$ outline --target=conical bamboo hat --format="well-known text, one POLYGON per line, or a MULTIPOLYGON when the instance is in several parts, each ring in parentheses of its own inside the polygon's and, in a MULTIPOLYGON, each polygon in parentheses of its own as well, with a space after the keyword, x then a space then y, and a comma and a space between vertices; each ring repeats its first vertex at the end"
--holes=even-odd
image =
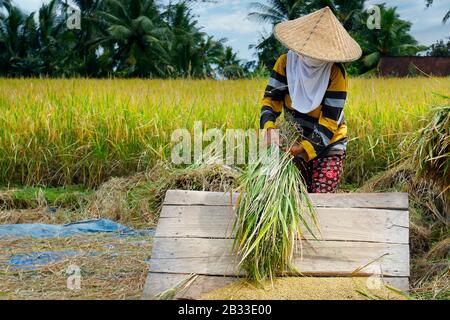
POLYGON ((294 20, 287 21, 280 23, 275 26, 274 33, 275 37, 285 46, 296 53, 320 60, 332 62, 344 62, 356 60, 362 56, 362 50, 358 44, 348 33, 338 20, 329 7, 326 7, 312 13, 294 20))

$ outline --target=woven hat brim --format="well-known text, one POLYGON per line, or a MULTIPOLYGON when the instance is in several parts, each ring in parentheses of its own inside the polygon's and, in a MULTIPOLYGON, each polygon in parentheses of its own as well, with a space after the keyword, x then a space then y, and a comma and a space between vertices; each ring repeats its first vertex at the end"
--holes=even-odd
POLYGON ((340 23, 329 8, 327 7, 313 13, 294 20, 287 21, 277 24, 274 29, 274 36, 287 48, 299 54, 324 61, 331 62, 348 62, 357 60, 361 57, 362 51, 358 43, 354 40, 340 23))

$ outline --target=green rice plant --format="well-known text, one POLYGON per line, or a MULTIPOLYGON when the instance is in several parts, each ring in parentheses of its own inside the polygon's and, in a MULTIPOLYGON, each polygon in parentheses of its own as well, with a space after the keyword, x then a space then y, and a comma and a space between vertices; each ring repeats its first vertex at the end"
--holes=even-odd
MULTIPOLYGON (((94 188, 113 177, 123 177, 152 168, 157 162, 171 158, 171 135, 174 129, 186 128, 192 133, 194 121, 203 120, 203 129, 215 128, 234 129, 258 129, 261 101, 268 78, 247 80, 226 81, 181 79, 177 80, 110 79, 9 79, 1 78, 0 83, 0 185, 58 186, 76 184, 94 188)), ((397 162, 404 147, 401 142, 422 127, 420 119, 428 113, 431 106, 439 104, 441 99, 432 92, 447 92, 450 84, 450 78, 376 78, 370 79, 350 78, 345 113, 349 139, 343 181, 348 185, 359 186, 371 177, 397 162)))
POLYGON ((315 239, 315 232, 318 228, 315 209, 309 197, 302 177, 292 160, 290 153, 284 152, 272 144, 254 163, 249 164, 240 179, 240 193, 234 226, 235 238, 233 248, 240 260, 239 265, 240 269, 245 272, 247 277, 261 284, 267 279, 271 280, 279 274, 298 272, 292 262, 294 254, 301 249, 302 239, 305 231, 310 233, 315 239))

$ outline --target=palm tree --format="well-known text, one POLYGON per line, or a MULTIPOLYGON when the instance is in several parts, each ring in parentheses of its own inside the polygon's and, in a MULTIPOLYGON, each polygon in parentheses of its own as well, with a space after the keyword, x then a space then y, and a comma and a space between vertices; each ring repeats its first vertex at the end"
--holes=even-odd
MULTIPOLYGON (((73 30, 69 31, 75 36, 76 45, 74 50, 77 52, 78 68, 77 73, 86 76, 105 76, 112 71, 112 59, 108 59, 110 55, 109 52, 113 50, 107 46, 101 46, 96 40, 107 35, 107 26, 104 20, 100 18, 98 13, 102 10, 104 10, 104 0, 71 0, 79 9, 81 14, 81 30, 73 30), (103 61, 110 61, 106 65, 103 63, 98 63, 103 61), (99 50, 103 53, 98 54, 99 50)), ((65 10, 66 12, 69 5, 66 2, 61 5, 65 10)))
MULTIPOLYGON (((264 2, 255 2, 251 3, 251 8, 256 11, 250 12, 248 16, 250 18, 263 23, 269 23, 272 27, 283 21, 295 19, 306 13, 306 1, 300 0, 267 0, 264 2)), ((261 34, 260 39, 256 45, 252 45, 250 48, 254 47, 257 50, 258 60, 262 62, 267 68, 271 69, 275 63, 278 56, 285 51, 285 48, 277 41, 272 32, 268 35, 261 34)))
POLYGON ((268 0, 264 3, 258 2, 253 2, 251 5, 252 8, 258 11, 253 11, 249 13, 249 17, 261 22, 265 22, 274 25, 283 21, 288 20, 292 20, 299 17, 307 12, 308 8, 307 1, 301 0, 268 0))
POLYGON ((240 60, 237 57, 237 53, 234 52, 231 46, 226 46, 224 49, 222 54, 218 62, 218 69, 223 78, 229 79, 233 79, 242 78, 245 72, 240 60))
POLYGON ((360 33, 359 31, 357 40, 363 48, 363 57, 364 69, 373 71, 376 68, 381 57, 388 56, 414 55, 418 52, 426 49, 427 47, 418 45, 418 43, 409 33, 411 26, 410 22, 400 19, 395 7, 391 8, 386 8, 384 5, 380 6, 381 20, 381 29, 367 30, 365 27, 360 33))
POLYGON ((249 17, 253 17, 259 21, 271 23, 273 25, 286 20, 292 20, 301 16, 322 8, 328 6, 334 13, 347 30, 352 30, 353 22, 364 9, 365 0, 267 0, 266 3, 252 3, 252 7, 258 11, 249 13, 249 17))
POLYGON ((217 65, 221 56, 223 52, 223 47, 226 40, 225 38, 220 39, 216 40, 211 36, 207 36, 202 39, 199 45, 198 50, 194 64, 198 71, 193 75, 197 77, 210 78, 216 76, 214 68, 214 65, 217 65))
POLYGON ((286 48, 284 48, 280 42, 274 37, 273 33, 267 35, 261 34, 258 43, 255 45, 250 45, 249 48, 255 48, 257 52, 258 61, 267 69, 272 70, 273 67, 278 57, 282 54, 286 52, 286 48))
POLYGON ((37 29, 34 17, 34 13, 27 15, 21 11, 18 7, 13 6, 10 1, 2 1, 0 5, 5 9, 5 13, 0 18, 0 73, 11 75, 32 75, 37 73, 39 68, 39 61, 33 58, 32 53, 38 48, 37 29))
POLYGON ((347 30, 351 32, 355 26, 356 22, 355 20, 359 19, 361 14, 364 10, 364 6, 365 0, 334 0, 330 7, 333 11, 339 20, 347 30))
POLYGON ((163 14, 163 17, 167 23, 171 32, 172 37, 171 42, 171 66, 173 69, 171 73, 176 76, 192 76, 199 72, 198 67, 192 64, 197 60, 195 56, 198 52, 199 45, 205 35, 197 26, 197 22, 186 4, 183 2, 174 4, 170 3, 163 14))
POLYGON ((227 70, 231 78, 231 68, 237 67, 235 55, 230 48, 224 49, 225 38, 217 40, 202 31, 185 1, 167 5, 165 11, 156 5, 156 0, 72 0, 81 12, 81 30, 70 30, 66 27, 68 2, 64 0, 50 0, 41 6, 38 14, 27 15, 11 4, 11 0, 0 0, 0 75, 35 76, 41 75, 56 76, 69 76, 78 75, 99 77, 112 75, 121 76, 139 76, 164 77, 169 76, 216 77, 217 67, 223 58, 227 61, 221 71, 227 70), (58 9, 63 9, 63 13, 58 15, 58 9))
POLYGON ((68 75, 73 75, 76 71, 76 61, 77 53, 74 51, 76 43, 75 37, 65 27, 65 21, 64 16, 57 14, 57 9, 59 9, 61 4, 59 0, 51 0, 50 2, 43 4, 39 10, 37 21, 34 13, 26 15, 18 8, 12 5, 10 1, 3 1, 2 4, 6 12, 5 16, 1 18, 0 35, 0 46, 4 48, 1 52, 2 66, 3 72, 9 68, 8 74, 22 76, 53 75, 51 76, 68 75))
POLYGON ((107 35, 100 37, 91 43, 112 43, 115 49, 114 58, 117 62, 116 69, 119 74, 127 76, 163 76, 167 73, 169 64, 167 42, 168 44, 168 30, 164 25, 159 13, 158 8, 154 0, 131 0, 127 1, 111 0, 106 0, 105 9, 99 13, 108 25, 107 31, 107 35))
POLYGON ((51 0, 51 1, 42 5, 39 10, 38 17, 37 36, 39 44, 38 55, 42 63, 41 72, 47 75, 55 75, 68 74, 72 73, 73 60, 75 44, 74 38, 65 28, 65 20, 62 16, 58 16, 57 13, 60 4, 59 0, 51 0))
POLYGON ((222 39, 216 40, 212 37, 201 31, 194 16, 186 2, 180 2, 175 4, 169 3, 163 15, 164 18, 171 32, 171 40, 170 44, 172 75, 178 76, 199 77, 203 78, 215 76, 214 65, 219 64, 219 61, 223 55, 223 44, 227 39, 222 39))

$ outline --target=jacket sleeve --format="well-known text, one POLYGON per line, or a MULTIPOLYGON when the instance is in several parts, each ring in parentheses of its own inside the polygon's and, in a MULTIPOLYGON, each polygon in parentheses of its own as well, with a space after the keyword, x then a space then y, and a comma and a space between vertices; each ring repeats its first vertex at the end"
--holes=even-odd
POLYGON ((263 99, 262 100, 262 104, 260 120, 260 129, 274 128, 276 119, 279 117, 282 111, 285 96, 288 92, 287 80, 285 72, 287 55, 285 54, 280 56, 276 62, 270 76, 269 82, 265 90, 263 99))
POLYGON ((343 111, 347 95, 347 80, 344 67, 340 64, 334 64, 332 70, 330 77, 330 84, 324 96, 321 111, 318 122, 310 136, 300 141, 306 152, 308 157, 307 162, 315 158, 328 146, 343 137, 342 135, 346 133, 346 127, 340 125, 344 122, 344 113, 343 111), (341 132, 345 128, 345 133, 341 132))

